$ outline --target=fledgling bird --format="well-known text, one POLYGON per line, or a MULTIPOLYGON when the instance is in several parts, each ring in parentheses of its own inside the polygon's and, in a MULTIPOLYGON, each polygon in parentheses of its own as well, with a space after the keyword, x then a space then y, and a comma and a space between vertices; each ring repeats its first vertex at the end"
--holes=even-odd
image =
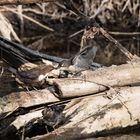
POLYGON ((38 87, 42 85, 45 81, 45 80, 47 77, 50 71, 51 71, 55 68, 51 65, 47 65, 43 64, 42 65, 38 65, 37 67, 27 70, 23 71, 24 70, 20 71, 17 71, 16 74, 16 78, 17 82, 23 85, 25 85, 31 87, 38 87))
MULTIPOLYGON (((16 81, 24 87, 32 87, 30 88, 36 87, 40 87, 44 82, 46 77, 48 76, 49 72, 53 70, 54 69, 53 65, 48 65, 44 64, 38 65, 31 62, 26 58, 33 59, 33 56, 29 54, 31 54, 32 50, 26 49, 28 50, 24 49, 27 47, 22 46, 19 44, 13 43, 13 42, 6 39, 2 37, 0 37, 0 51, 1 53, 0 58, 5 61, 5 62, 9 64, 10 68, 9 69, 16 77, 16 81), (22 53, 26 51, 26 53, 22 53)), ((36 57, 37 56, 34 56, 34 60, 36 57)), ((34 55, 34 50, 33 53, 34 55)))
POLYGON ((73 65, 77 67, 84 68, 90 68, 91 64, 92 64, 95 57, 96 56, 97 48, 96 46, 92 46, 91 44, 87 46, 82 49, 78 54, 78 55, 75 56, 72 62, 73 65))
POLYGON ((97 47, 92 45, 93 44, 90 44, 88 45, 82 49, 81 49, 79 53, 77 54, 72 58, 68 60, 64 60, 61 65, 63 66, 61 67, 66 67, 73 66, 77 68, 83 69, 87 69, 91 67, 89 66, 91 66, 96 55, 97 49, 97 47))
MULTIPOLYGON (((21 45, 8 40, 2 37, 0 37, 0 44, 1 58, 9 64, 14 70, 14 72, 13 72, 16 76, 17 81, 23 86, 28 87, 38 87, 42 85, 48 75, 53 69, 56 69, 56 67, 54 68, 54 66, 50 65, 39 65, 39 66, 31 62, 35 62, 32 60, 40 60, 40 58, 46 58, 46 55, 44 54, 39 54, 38 56, 38 53, 25 47, 21 45)), ((89 69, 91 65, 96 54, 97 48, 96 46, 93 46, 93 43, 91 43, 82 49, 81 49, 79 53, 76 54, 73 58, 66 60, 62 61, 62 62, 60 65, 60 67, 68 67, 73 66, 75 70, 77 68, 81 70, 89 69)), ((47 58, 50 58, 48 55, 47 56, 47 58)))
POLYGON ((54 129, 60 124, 64 121, 64 114, 62 113, 63 109, 63 108, 58 107, 57 109, 54 107, 46 107, 42 112, 43 117, 43 121, 46 125, 46 130, 48 131, 47 125, 48 126, 49 126, 53 128, 54 129))

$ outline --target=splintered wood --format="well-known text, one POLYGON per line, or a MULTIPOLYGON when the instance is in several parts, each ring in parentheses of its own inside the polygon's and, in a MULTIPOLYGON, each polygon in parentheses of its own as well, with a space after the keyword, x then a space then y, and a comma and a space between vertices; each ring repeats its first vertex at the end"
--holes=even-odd
MULTIPOLYGON (((140 119, 140 114, 139 110, 140 106, 139 101, 140 91, 140 87, 138 86, 140 82, 140 63, 138 62, 131 64, 131 63, 118 66, 114 66, 106 68, 101 68, 94 71, 88 70, 82 71, 80 75, 72 78, 53 79, 52 86, 42 90, 15 93, 2 97, 0 105, 1 113, 1 124, 5 124, 14 115, 16 115, 15 119, 9 123, 8 127, 4 127, 8 129, 2 129, 0 135, 4 137, 9 131, 14 133, 12 128, 13 126, 19 131, 25 125, 29 123, 33 120, 41 120, 43 116, 41 112, 42 112, 46 105, 58 107, 59 104, 64 104, 64 109, 62 112, 64 115, 64 120, 60 120, 64 124, 56 129, 58 134, 62 134, 58 138, 67 138, 68 136, 72 138, 78 138, 94 136, 99 136, 104 135, 104 132, 109 133, 113 133, 118 132, 122 130, 126 130, 130 127, 138 127, 138 123, 140 119), (18 116, 16 112, 22 107, 22 113, 19 112, 18 116), (133 85, 132 88, 128 86, 133 85)), ((47 135, 43 135, 39 137, 35 137, 36 140, 41 140, 41 138, 52 139, 56 136, 52 133, 48 133, 47 135)), ((41 121, 36 121, 37 124, 41 121)))
POLYGON ((55 138, 56 140, 63 139, 80 139, 84 137, 84 138, 101 136, 101 135, 114 133, 123 131, 129 129, 132 125, 135 129, 139 123, 140 119, 140 109, 139 111, 140 105, 139 100, 140 96, 139 91, 140 93, 140 87, 126 87, 118 89, 118 88, 113 89, 117 92, 112 92, 112 89, 107 92, 103 92, 102 95, 85 97, 79 101, 76 101, 79 99, 75 99, 66 105, 64 112, 67 119, 65 124, 57 129, 55 130, 59 135, 56 136, 54 133, 51 133, 44 135, 32 138, 29 140, 39 140, 48 139, 52 140, 55 138), (109 96, 105 93, 111 94, 110 98, 107 97, 109 96), (72 104, 71 102, 73 102, 73 106, 72 104))
POLYGON ((80 76, 78 77, 69 78, 63 79, 55 79, 53 80, 53 84, 55 85, 57 96, 61 98, 73 97, 85 95, 94 94, 105 90, 111 87, 117 87, 130 85, 139 83, 140 81, 140 72, 139 74, 140 68, 140 63, 131 63, 129 64, 125 64, 118 66, 113 66, 106 68, 100 68, 95 71, 88 70, 84 71, 82 71, 80 76))
MULTIPOLYGON (((54 19, 60 19, 55 17, 59 12, 65 15, 73 15, 68 19, 73 21, 69 23, 79 22, 80 26, 75 24, 81 30, 73 34, 73 36, 84 31, 84 33, 81 39, 81 50, 69 60, 53 56, 47 54, 32 50, 20 44, 11 41, 11 33, 18 42, 20 41, 11 27, 10 23, 6 22, 6 18, 1 14, 0 15, 3 27, 1 33, 4 37, 0 37, 0 46, 1 58, 11 66, 9 69, 18 79, 18 74, 24 77, 23 84, 29 87, 26 89, 22 88, 22 91, 17 92, 13 92, 0 98, 0 139, 10 139, 13 135, 13 139, 44 140, 79 139, 109 135, 110 134, 125 133, 140 127, 140 101, 140 58, 130 52, 125 48, 103 28, 95 21, 95 17, 103 10, 102 14, 109 10, 112 12, 108 5, 105 9, 104 4, 110 3, 111 6, 113 3, 107 0, 102 1, 100 6, 97 11, 92 11, 92 7, 88 1, 84 0, 76 3, 72 0, 66 0, 59 3, 52 0, 1 0, 0 5, 11 4, 29 4, 47 2, 49 1, 62 8, 61 10, 56 9, 52 10, 52 17, 51 14, 51 10, 46 6, 35 4, 41 10, 48 23, 51 27, 46 26, 32 18, 28 17, 22 9, 17 9, 20 11, 5 6, 1 9, 20 15, 22 22, 24 18, 38 25, 49 32, 49 36, 52 38, 52 42, 55 40, 50 33, 57 33, 53 30, 60 31, 65 29, 57 30, 59 23, 56 27, 52 24, 57 23, 54 19), (120 50, 129 61, 128 63, 116 66, 104 67, 98 64, 92 64, 96 53, 93 54, 93 49, 100 47, 96 40, 100 35, 120 50), (37 81, 36 75, 41 79, 44 74, 43 83, 37 87, 27 85, 27 79, 32 84, 33 81, 37 81), (40 67, 43 68, 46 64, 50 66, 43 69, 38 69, 38 73, 35 75, 35 70, 40 67), (75 6, 82 2, 84 8, 75 6), (49 9, 49 13, 43 13, 47 8, 49 9), (5 32, 6 27, 8 27, 8 32, 5 32), (68 62, 66 65, 62 62, 68 62), (29 70, 21 71, 25 69, 31 69, 29 70)), ((66 42, 72 43, 74 42, 68 40, 69 33, 67 30, 65 35, 61 35, 60 43, 63 36, 66 38, 66 42)), ((124 11, 128 3, 126 1, 122 3, 123 7, 122 11, 124 11)), ((61 15, 60 21, 63 22, 64 16, 61 15)), ((97 18, 101 21, 102 16, 97 18)), ((3 68, 0 75, 0 77, 3 73, 3 68)), ((23 29, 21 24, 21 33, 23 29)))

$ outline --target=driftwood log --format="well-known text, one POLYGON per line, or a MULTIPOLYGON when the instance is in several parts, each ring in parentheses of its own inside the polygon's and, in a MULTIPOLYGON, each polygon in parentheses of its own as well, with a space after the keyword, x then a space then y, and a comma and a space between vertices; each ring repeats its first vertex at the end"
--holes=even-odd
POLYGON ((89 70, 83 71, 81 75, 79 77, 62 79, 55 79, 53 80, 53 84, 57 90, 54 90, 57 92, 57 96, 60 98, 64 98, 73 97, 91 94, 100 92, 111 87, 117 87, 129 85, 136 84, 140 82, 140 72, 139 74, 140 68, 140 64, 139 62, 135 63, 137 62, 133 63, 125 64, 118 66, 113 66, 106 68, 100 68, 94 71, 89 70))
MULTIPOLYGON (((85 38, 85 40, 92 39, 100 33, 111 42, 115 44, 131 61, 130 63, 119 66, 112 66, 108 68, 100 68, 94 71, 88 70, 77 73, 73 77, 52 79, 53 78, 46 79, 48 85, 46 89, 41 90, 25 91, 17 93, 13 93, 4 97, 0 98, 0 140, 11 134, 17 134, 22 135, 22 140, 29 136, 26 129, 29 124, 33 125, 41 123, 46 126, 45 128, 49 126, 53 128, 53 131, 61 135, 50 133, 52 130, 44 132, 45 135, 35 137, 30 140, 57 139, 76 139, 92 137, 103 136, 109 134, 114 134, 121 131, 122 133, 128 130, 132 129, 139 128, 140 114, 139 108, 140 108, 139 98, 140 86, 140 62, 132 62, 134 58, 137 58, 127 51, 118 41, 113 38, 102 28, 93 20, 91 23, 91 18, 86 16, 86 11, 83 15, 74 5, 72 0, 66 2, 66 7, 87 22, 92 24, 87 24, 87 26, 91 26, 91 30, 87 30, 81 39, 85 38), (59 124, 55 118, 58 114, 54 115, 55 112, 47 112, 47 109, 59 108, 60 104, 64 106, 62 113, 63 118, 59 119, 59 124), (50 118, 46 115, 50 114, 50 118)), ((62 61, 63 59, 56 57, 54 57, 37 52, 31 51, 23 46, 4 40, 0 37, 1 42, 0 45, 5 47, 5 48, 9 54, 12 54, 13 50, 16 46, 17 51, 14 52, 15 57, 19 56, 30 61, 46 59, 58 63, 62 61)), ((1 0, 0 5, 7 4, 22 4, 42 2, 46 2, 49 0, 40 0, 42 1, 34 0, 12 0, 4 1, 6 0, 1 0)), ((10 12, 16 13, 11 10, 9 9, 10 12)), ((28 19, 27 17, 22 15, 28 19)))
POLYGON ((80 100, 74 99, 66 106, 64 111, 63 112, 65 115, 66 120, 65 121, 64 125, 55 130, 59 136, 54 133, 49 133, 45 135, 34 137, 36 138, 31 138, 31 140, 43 140, 48 139, 52 140, 54 139, 58 140, 63 139, 76 139, 92 137, 103 136, 107 134, 112 134, 118 132, 123 132, 128 131, 131 127, 131 130, 139 127, 140 115, 140 109, 139 111, 140 105, 139 100, 140 96, 139 91, 140 93, 140 87, 126 87, 122 88, 115 88, 114 91, 110 90, 106 92, 103 92, 101 95, 85 97, 85 98, 80 100), (106 93, 111 94, 110 98, 109 99, 106 93))
POLYGON ((81 75, 79 77, 69 78, 54 79, 50 79, 52 86, 52 87, 47 89, 41 90, 29 91, 17 93, 13 93, 9 95, 5 96, 1 98, 0 108, 1 112, 6 112, 13 111, 19 107, 27 107, 39 104, 49 103, 59 101, 60 98, 66 98, 79 97, 85 95, 94 94, 108 89, 112 87, 118 87, 137 84, 140 83, 140 72, 139 74, 140 68, 140 64, 139 62, 135 63, 124 64, 119 66, 113 66, 106 68, 101 68, 94 71, 89 70, 83 71, 81 75), (55 95, 56 96, 58 97, 56 99, 55 95))
MULTIPOLYGON (((116 88, 100 93, 102 94, 92 95, 79 99, 74 99, 69 102, 64 109, 63 113, 65 118, 64 124, 62 126, 55 130, 59 136, 54 133, 49 133, 45 135, 37 137, 31 139, 41 140, 46 139, 69 139, 74 139, 90 137, 104 136, 104 135, 117 133, 122 132, 127 132, 131 127, 131 130, 139 127, 140 114, 139 109, 140 105, 139 101, 140 91, 140 87, 136 86, 137 87, 130 87, 116 88)), ((10 131, 13 131, 12 128, 16 128, 17 131, 33 119, 41 118, 42 116, 41 111, 42 113, 42 109, 38 109, 40 110, 35 110, 26 114, 22 115, 19 115, 15 120, 11 122, 7 128, 1 131, 1 135, 6 133, 10 131)))
POLYGON ((51 79, 51 87, 41 90, 26 92, 13 93, 9 95, 2 97, 0 105, 1 109, 1 116, 0 121, 2 125, 0 137, 7 135, 11 132, 15 133, 23 128, 28 123, 34 119, 42 119, 42 112, 45 107, 44 105, 54 105, 56 102, 56 108, 59 103, 66 105, 62 113, 64 114, 63 125, 54 130, 61 135, 56 137, 53 133, 49 133, 45 135, 37 137, 31 139, 58 139, 67 138, 74 139, 94 136, 100 136, 112 133, 127 131, 130 128, 134 128, 139 127, 140 112, 139 111, 140 104, 139 103, 139 95, 140 89, 139 85, 140 81, 140 65, 139 61, 117 66, 113 66, 106 68, 100 68, 94 71, 89 70, 83 71, 78 76, 71 78, 51 79), (20 113, 20 109, 23 108, 24 112, 20 113), (66 104, 65 100, 70 102, 66 104), (12 116, 15 116, 13 121, 12 116), (19 108, 19 114, 17 113, 19 108))
POLYGON ((0 106, 0 113, 12 112, 19 108, 20 107, 26 108, 29 107, 38 105, 48 103, 48 104, 51 103, 57 102, 60 100, 54 96, 48 89, 42 89, 44 90, 40 90, 28 91, 18 92, 12 93, 8 95, 1 98, 0 101, 1 99, 0 106))

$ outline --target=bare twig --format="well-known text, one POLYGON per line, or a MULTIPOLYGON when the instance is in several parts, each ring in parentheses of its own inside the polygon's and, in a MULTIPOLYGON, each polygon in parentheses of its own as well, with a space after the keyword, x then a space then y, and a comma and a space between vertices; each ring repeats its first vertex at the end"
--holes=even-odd
POLYGON ((1 78, 4 72, 4 68, 2 67, 1 66, 0 78, 1 78))
POLYGON ((71 38, 85 31, 83 30, 85 29, 82 29, 70 35, 69 38, 71 38))
POLYGON ((83 41, 87 39, 93 39, 96 34, 100 32, 101 32, 104 37, 105 37, 110 41, 116 45, 126 57, 130 60, 134 59, 134 56, 125 48, 115 39, 106 31, 101 27, 100 26, 95 20, 96 19, 89 19, 91 18, 87 16, 82 13, 77 9, 76 8, 74 5, 73 1, 71 0, 70 0, 68 4, 68 2, 67 0, 68 7, 72 10, 79 16, 85 20, 86 20, 88 25, 86 25, 92 27, 88 30, 90 31, 86 31, 83 36, 81 42, 82 45, 81 46, 83 45, 83 41))
POLYGON ((53 0, 1 0, 0 3, 0 5, 8 5, 6 4, 10 5, 8 4, 14 4, 18 5, 25 4, 38 3, 51 2, 53 2, 53 0))
POLYGON ((98 8, 94 14, 95 15, 90 16, 91 19, 94 18, 104 10, 104 5, 110 1, 108 0, 103 0, 101 3, 101 4, 98 8))
POLYGON ((115 39, 110 35, 106 32, 108 31, 106 31, 102 28, 100 26, 100 32, 110 41, 116 45, 116 47, 118 47, 121 51, 121 52, 125 54, 129 60, 131 60, 135 57, 125 48, 115 39))
MULTIPOLYGON (((117 31, 119 32, 115 31, 117 32, 112 31, 108 31, 109 34, 113 35, 117 35, 121 36, 119 35, 124 36, 139 36, 140 34, 140 32, 121 32, 117 31)), ((70 35, 69 38, 71 38, 85 31, 83 30, 85 29, 82 29, 70 35)))
POLYGON ((89 4, 89 0, 82 0, 84 9, 84 14, 87 15, 88 15, 90 9, 89 4))
POLYGON ((117 32, 109 31, 110 34, 115 35, 130 36, 135 36, 133 35, 137 36, 135 35, 140 35, 140 32, 117 32))
MULTIPOLYGON (((37 21, 28 16, 22 14, 23 17, 32 22, 47 30, 52 31, 53 31, 55 30, 51 28, 45 25, 44 25, 37 21)), ((16 15, 20 14, 16 11, 11 9, 12 8, 5 7, 1 7, 7 10, 12 12, 13 13, 18 14, 16 15)))
POLYGON ((23 9, 22 5, 19 5, 17 8, 19 14, 20 24, 20 36, 21 40, 22 40, 24 33, 24 26, 23 13, 23 9))

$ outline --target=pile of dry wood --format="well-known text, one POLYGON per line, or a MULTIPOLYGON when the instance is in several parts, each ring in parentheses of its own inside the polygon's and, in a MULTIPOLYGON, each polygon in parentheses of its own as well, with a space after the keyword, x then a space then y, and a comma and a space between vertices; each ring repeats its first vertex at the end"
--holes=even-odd
MULTIPOLYGON (((79 70, 74 69, 70 66, 65 68, 61 67, 57 67, 57 69, 54 69, 48 77, 45 84, 48 86, 43 89, 27 91, 12 93, 1 98, 0 101, 0 134, 1 138, 11 137, 22 137, 22 139, 29 137, 34 137, 30 139, 35 139, 39 140, 44 139, 72 139, 83 138, 107 135, 111 133, 126 132, 133 129, 139 127, 140 111, 139 112, 140 105, 139 101, 140 83, 140 62, 139 58, 131 54, 126 50, 114 39, 106 32, 105 36, 113 42, 115 40, 117 46, 130 60, 125 64, 117 66, 106 67, 102 67, 99 65, 95 68, 98 64, 93 64, 93 69, 79 70), (42 136, 35 136, 40 135, 42 136)), ((88 32, 87 30, 84 35, 87 41, 88 32)), ((93 33, 90 28, 90 35, 96 34, 96 32, 93 33)), ((32 53, 38 55, 41 59, 40 53, 32 53)), ((99 28, 103 33, 105 31, 99 27, 99 28)), ((23 48, 20 45, 21 51, 23 48)), ((3 45, 1 39, 1 46, 3 45)), ((47 64, 49 62, 46 60, 47 64)), ((6 43, 6 40, 3 41, 6 43)), ((84 42, 85 40, 81 41, 84 42)))
MULTIPOLYGON (((0 139, 28 139, 33 140, 58 139, 76 139, 94 137, 102 136, 111 134, 124 133, 134 130, 140 127, 139 123, 140 119, 140 104, 139 100, 140 96, 140 57, 134 56, 128 51, 116 40, 110 35, 94 21, 91 22, 90 18, 89 18, 78 11, 73 7, 71 7, 73 11, 89 23, 88 28, 84 32, 81 42, 81 48, 85 47, 87 43, 97 37, 99 33, 101 34, 112 43, 114 43, 128 59, 127 63, 118 66, 114 65, 108 67, 104 67, 99 64, 93 63, 91 69, 77 69, 70 66, 62 67, 64 66, 59 66, 48 74, 45 80, 45 87, 38 89, 32 88, 32 90, 26 90, 9 94, 0 98, 0 139)), ((0 50, 3 51, 5 44, 8 53, 15 50, 11 47, 16 46, 18 51, 13 52, 13 55, 23 57, 22 59, 25 60, 29 57, 36 58, 54 67, 63 59, 46 55, 26 49, 22 46, 7 41, 7 40, 0 37, 0 50)), ((2 55, 2 58, 6 59, 7 56, 2 55)), ((27 59, 25 66, 29 64, 27 59)))

